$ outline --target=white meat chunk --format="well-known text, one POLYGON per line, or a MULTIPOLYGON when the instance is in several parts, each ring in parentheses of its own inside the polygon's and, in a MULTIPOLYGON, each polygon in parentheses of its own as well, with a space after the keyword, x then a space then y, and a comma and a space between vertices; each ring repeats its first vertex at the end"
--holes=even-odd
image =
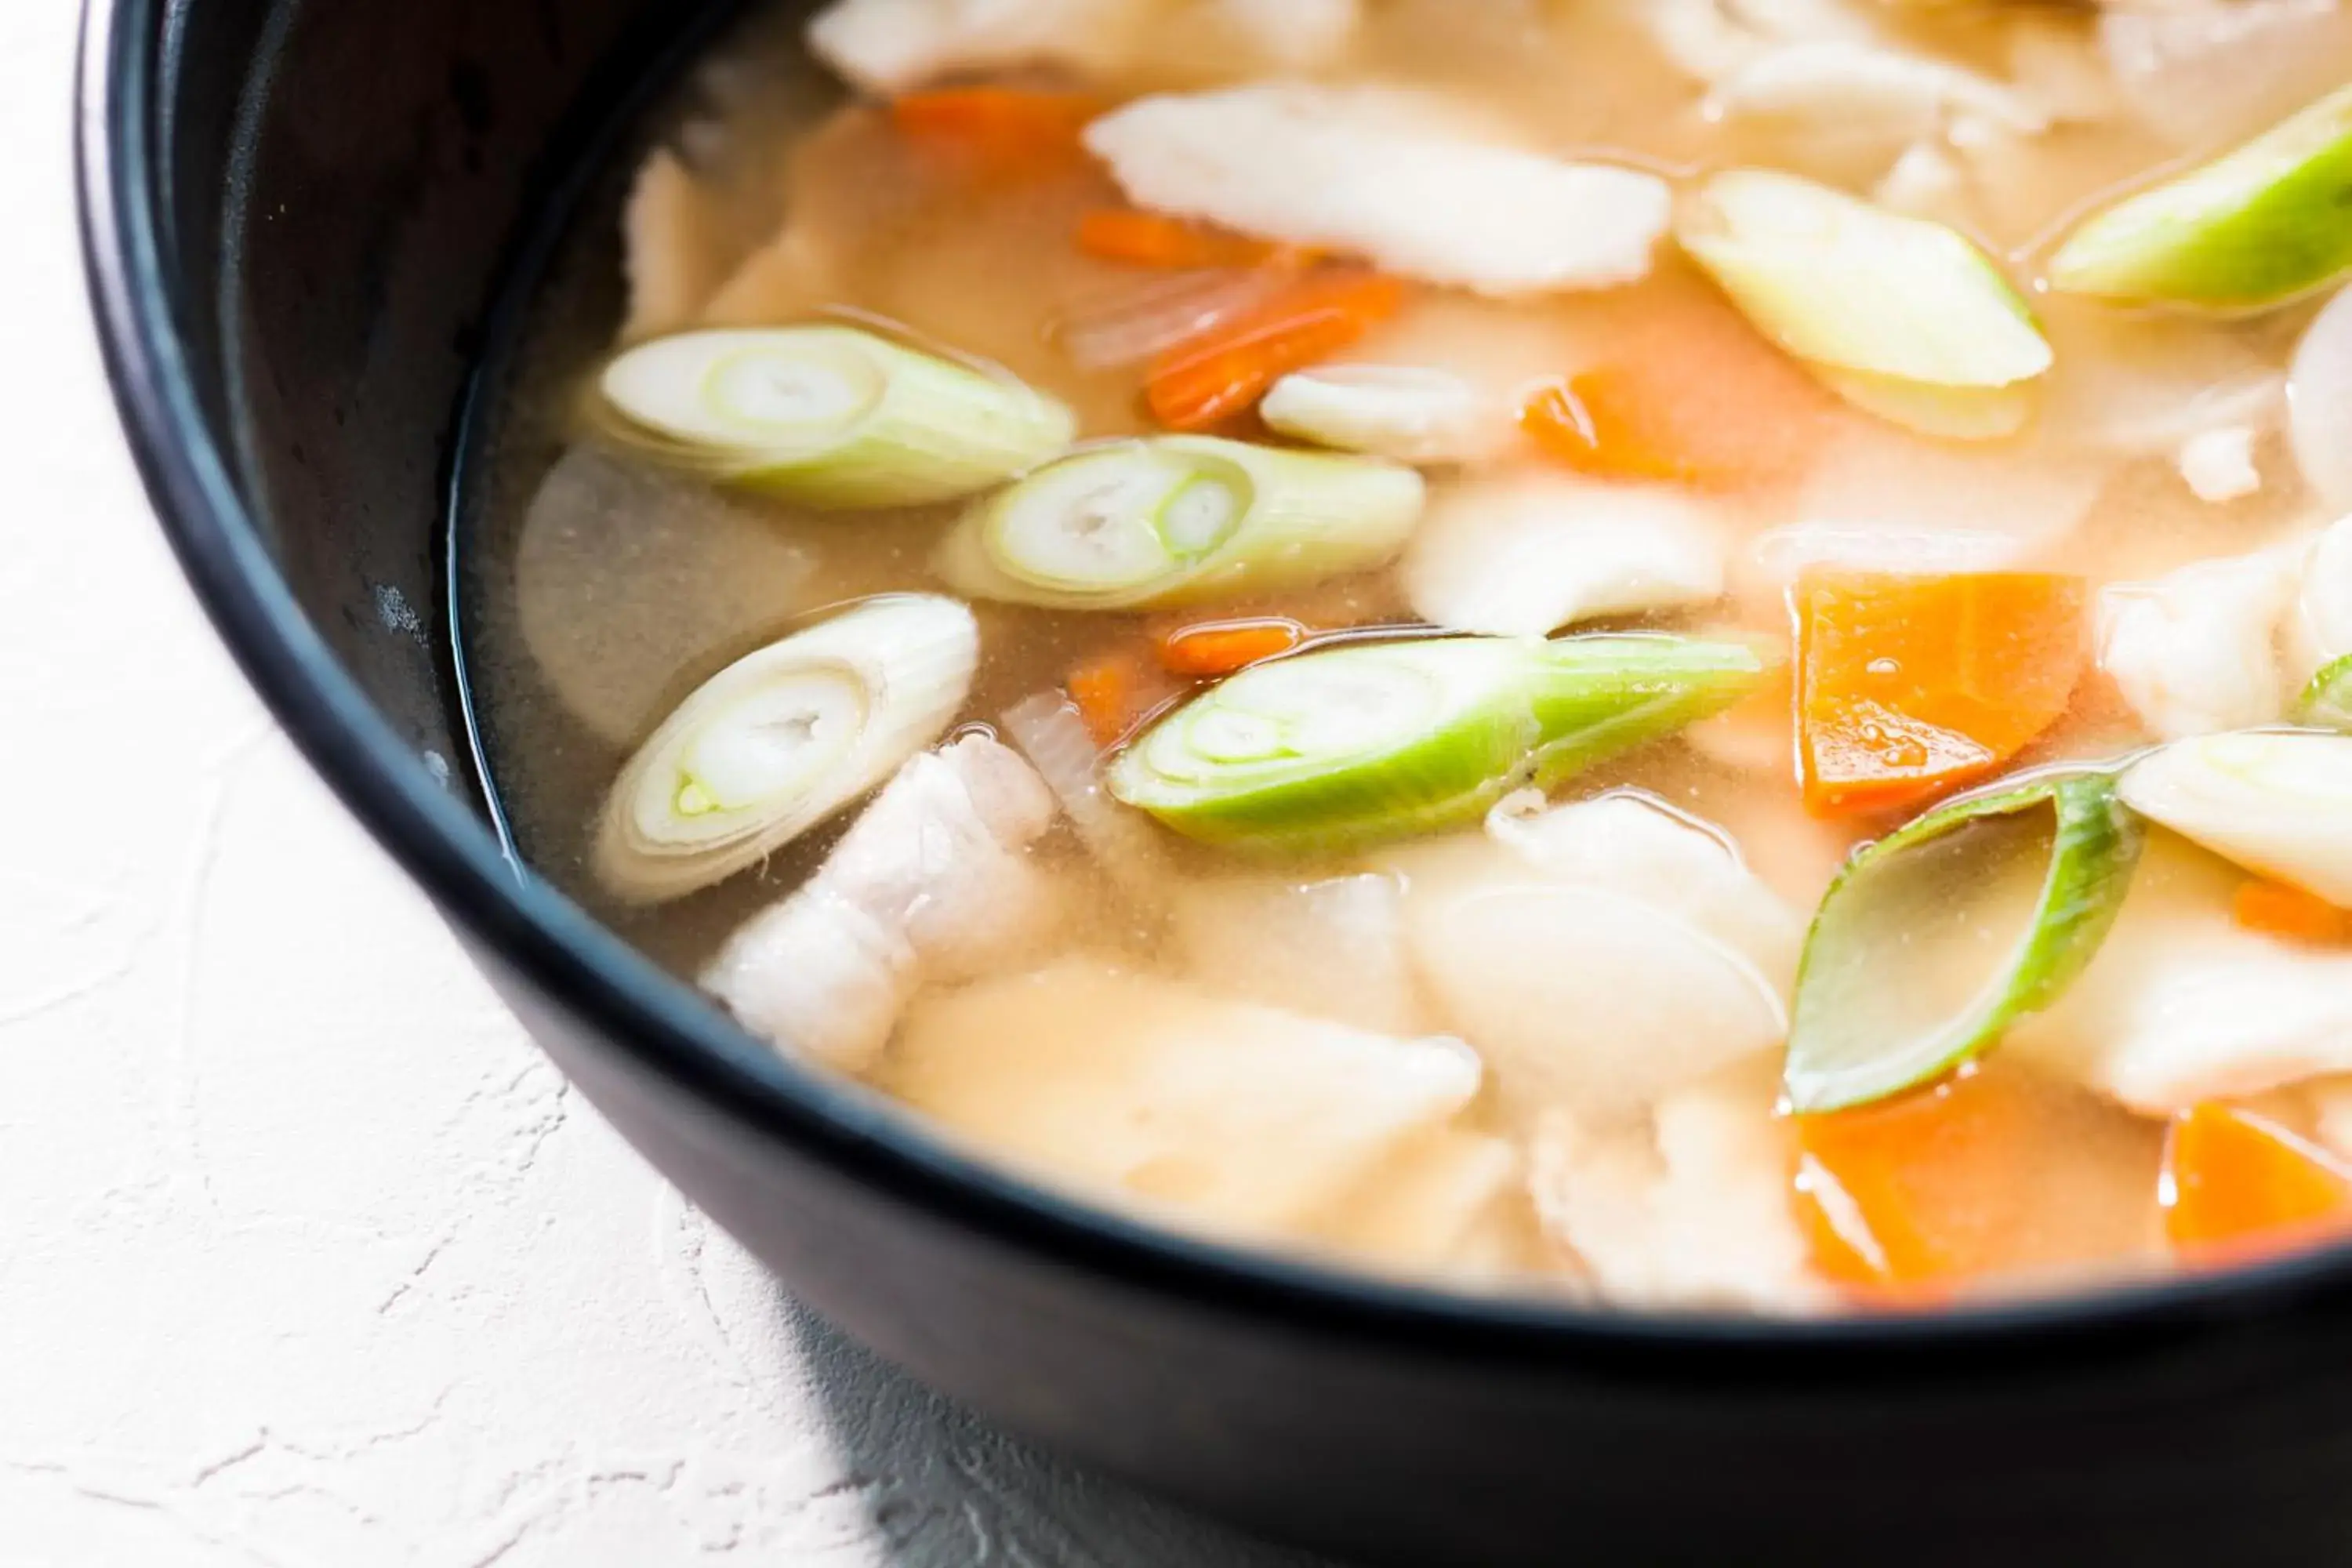
POLYGON ((638 172, 624 214, 625 266, 629 286, 629 307, 622 341, 635 342, 691 326, 740 260, 733 219, 725 204, 671 151, 664 148, 654 153, 638 172))
POLYGON ((1706 605, 1722 596, 1727 552, 1717 516, 1703 503, 1671 487, 1606 484, 1541 469, 1465 480, 1437 489, 1400 570, 1405 593, 1415 613, 1434 625, 1465 632, 1539 636, 1582 621, 1706 605))
POLYGON ((1462 123, 1458 111, 1430 97, 1402 89, 1275 82, 1141 100, 1094 121, 1086 138, 1130 200, 1149 209, 1212 221, 1261 237, 1360 255, 1394 273, 1500 297, 1618 285, 1644 277, 1670 217, 1670 189, 1654 174, 1610 165, 1566 162, 1509 146, 1462 123))
POLYGON ((1689 77, 1705 83, 1721 80, 1779 47, 1789 44, 1835 39, 1868 41, 1876 30, 1860 10, 1839 0, 1633 0, 1635 14, 1669 61, 1689 77))
POLYGON ((1171 926, 1192 975, 1221 993, 1378 1032, 1405 1034, 1425 1032, 1424 1010, 1411 969, 1405 937, 1402 889, 1397 878, 1370 873, 1305 881, 1276 877, 1223 877, 1180 886, 1171 896, 1171 926))
POLYGON ((1554 1110, 1545 1118, 1533 1143, 1532 1189, 1545 1234, 1574 1258, 1603 1300, 1633 1307, 1736 1308, 1799 1314, 1825 1305, 1830 1291, 1810 1267, 1807 1243, 1790 1205, 1796 1152, 1785 1126, 1773 1115, 1774 1089, 1767 1076, 1750 1068, 1677 1089, 1634 1126, 1596 1128, 1568 1110, 1554 1110))
POLYGON ((1551 1108, 1566 1108, 1592 1126, 1628 1120, 1662 1097, 1733 1063, 1768 1054, 1786 1037, 1786 1005, 1803 924, 1711 829, 1630 791, 1525 818, 1498 812, 1499 838, 1451 840, 1398 855, 1408 879, 1407 923, 1414 958, 1441 1020, 1476 1047, 1487 1063, 1500 1109, 1523 1127, 1551 1108))
POLYGON ((1402 1150, 1375 1182, 1322 1227, 1321 1241, 1346 1255, 1399 1272, 1445 1276, 1460 1283, 1503 1276, 1527 1261, 1521 1156, 1509 1142, 1454 1127, 1444 1127, 1402 1150))
POLYGON ((809 882, 738 931, 702 975, 701 983, 756 1035, 845 1071, 864 1071, 879 1057, 909 998, 925 983, 954 982, 1032 957, 1061 922, 1065 909, 1058 883, 1026 853, 1056 816, 1053 798, 1029 764, 991 738, 973 736, 910 760, 866 809, 809 882))
POLYGON ((1866 138, 1897 144, 1940 132, 1958 116, 1971 116, 2011 132, 2030 134, 2046 130, 2049 119, 2037 106, 2003 83, 1948 63, 1885 46, 1853 39, 1833 38, 1778 46, 1744 65, 1717 84, 1707 102, 1715 116, 1773 121, 1835 132, 1842 139, 1866 138))
POLYGON ((2101 592, 2098 608, 2099 664, 2148 731, 2168 740, 2268 724, 2281 718, 2287 694, 2277 635, 2297 588, 2296 557, 2290 552, 2264 551, 2253 554, 2194 563, 2150 582, 2112 584, 2101 592))
POLYGON ((1478 1059, 1456 1039, 1386 1037, 1221 997, 1087 959, 1070 959, 1034 973, 997 977, 917 1005, 880 1077, 885 1085, 944 1129, 1043 1176, 1097 1195, 1126 1198, 1182 1223, 1240 1239, 1309 1238, 1406 1148, 1451 1121, 1479 1091, 1478 1059))
POLYGON ((2155 834, 2122 914, 2089 968, 2055 1005, 2015 1029, 2003 1046, 2144 1115, 2168 1115, 2205 1100, 2254 1096, 2317 1077, 2352 1071, 2352 955, 2287 942, 2247 931, 2229 918, 2229 900, 2244 874, 2168 833, 2155 834))
POLYGON ((893 94, 956 74, 1024 67, 1064 66, 1083 71, 1113 68, 1125 59, 1137 31, 1158 0, 836 0, 808 25, 809 47, 823 61, 859 88, 879 94, 893 94))

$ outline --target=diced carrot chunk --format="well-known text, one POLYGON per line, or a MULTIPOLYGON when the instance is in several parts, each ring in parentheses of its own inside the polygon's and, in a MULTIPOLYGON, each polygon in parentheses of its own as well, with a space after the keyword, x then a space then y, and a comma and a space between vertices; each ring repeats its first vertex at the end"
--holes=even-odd
POLYGON ((1147 212, 1118 208, 1102 208, 1088 212, 1081 218, 1076 236, 1078 248, 1087 256, 1132 266, 1180 269, 1255 267, 1280 259, 1299 261, 1304 254, 1202 223, 1147 212))
POLYGON ((979 174, 999 176, 1044 173, 1076 164, 1083 159, 1082 131, 1104 109, 1100 100, 1087 94, 992 86, 971 86, 925 90, 899 96, 889 105, 893 123, 908 141, 979 174))
POLYGON ((1277 616, 1195 624, 1177 628, 1159 640, 1160 658, 1164 668, 1176 675, 1195 679, 1218 679, 1296 648, 1305 638, 1306 631, 1297 622, 1277 616))
POLYGON ((1065 688, 1096 742, 1107 748, 1123 741, 1142 721, 1185 689, 1139 648, 1128 647, 1107 652, 1085 660, 1070 671, 1065 688))
POLYGON ((1819 813, 1884 812, 1910 807, 1986 774, 2015 756, 2064 714, 2087 659, 2086 594, 2079 577, 2008 572, 1930 577, 1817 570, 1801 578, 1793 595, 1798 640, 1799 762, 1807 805, 1819 813))
POLYGON ((2221 1262, 2290 1247, 2352 1224, 2352 1170, 2326 1151, 2259 1115, 2219 1102, 2206 1102, 2179 1115, 2170 1129, 2160 1190, 2167 1236, 2177 1250, 2204 1261, 2221 1262))
POLYGON ((1177 431, 1208 429, 1251 410, 1281 377, 1328 359, 1398 312, 1406 291, 1397 280, 1371 273, 1334 271, 1306 277, 1286 287, 1262 306, 1169 351, 1154 364, 1146 393, 1151 412, 1161 424, 1177 431))
POLYGON ((2232 918, 2238 925, 2247 930, 2312 944, 2339 944, 2352 940, 2352 913, 2297 887, 2265 879, 2255 879, 2242 885, 2232 900, 2232 918))

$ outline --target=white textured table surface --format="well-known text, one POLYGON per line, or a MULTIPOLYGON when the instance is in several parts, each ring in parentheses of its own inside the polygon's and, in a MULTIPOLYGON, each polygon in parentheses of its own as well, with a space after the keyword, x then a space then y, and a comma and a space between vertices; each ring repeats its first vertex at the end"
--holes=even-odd
POLYGON ((658 1568, 676 1563, 1160 1568, 1297 1563, 1042 1460, 943 1406, 806 1321, 568 1092, 478 981, 427 909, 307 772, 216 648, 152 526, 112 422, 82 304, 71 224, 68 134, 74 0, 0 0, 0 437, 7 479, 0 571, 0 1565, 658 1568))

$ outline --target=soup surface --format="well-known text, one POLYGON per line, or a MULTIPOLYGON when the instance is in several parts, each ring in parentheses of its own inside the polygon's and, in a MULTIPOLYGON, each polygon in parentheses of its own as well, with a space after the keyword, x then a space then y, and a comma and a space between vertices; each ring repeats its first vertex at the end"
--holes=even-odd
POLYGON ((843 0, 751 23, 675 97, 605 217, 573 236, 541 284, 476 473, 458 587, 488 765, 524 858, 784 1050, 856 1076, 1026 1173, 1211 1235, 1472 1289, 1549 1291, 1634 1309, 1893 1310, 2234 1260, 2335 1234, 2352 1215, 2352 16, 2309 0, 2190 0, 2149 9, 1987 0, 843 0))

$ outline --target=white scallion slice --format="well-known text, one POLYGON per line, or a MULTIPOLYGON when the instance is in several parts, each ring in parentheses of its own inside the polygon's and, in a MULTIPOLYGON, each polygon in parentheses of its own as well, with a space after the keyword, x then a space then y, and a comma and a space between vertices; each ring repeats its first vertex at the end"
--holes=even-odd
POLYGON ((2324 98, 2217 161, 2124 199, 2091 216, 2072 231, 2050 263, 2050 282, 2056 289, 2131 303, 2159 303, 2230 312, 2267 309, 2311 292, 2352 270, 2352 86, 2324 98))
POLYGON ((909 506, 965 498, 1011 479, 1066 449, 1077 426, 1070 409, 1013 379, 914 350, 852 326, 816 324, 783 328, 699 331, 662 338, 625 352, 607 365, 599 386, 613 433, 667 462, 731 485, 820 509, 852 510, 909 506))
POLYGON ((1755 652, 1741 645, 1630 634, 1559 638, 1460 637, 1342 647, 1264 664, 1241 673, 1160 721, 1118 757, 1108 773, 1111 793, 1190 838, 1249 849, 1289 853, 1356 847, 1477 822, 1502 796, 1528 784, 1549 788, 1584 768, 1725 708, 1754 687, 1763 671, 1755 652))
POLYGON ((748 656, 709 679, 667 720, 625 767, 607 803, 594 860, 600 880, 620 897, 648 904, 685 896, 749 868, 876 786, 946 731, 968 693, 978 658, 978 626, 967 607, 943 596, 904 595, 874 599, 748 656))
POLYGON ((2332 660, 2314 675, 2298 698, 2293 715, 2294 722, 2304 727, 2352 735, 2352 654, 2332 660))
POLYGON ((2352 735, 2281 730, 2240 731, 2178 741, 2137 763, 2123 778, 2122 798, 2133 810, 2250 870, 2294 885, 2334 904, 2352 907, 2352 735))
POLYGON ((1799 1113, 1828 1112, 1868 1104, 1923 1084, 1984 1051, 2018 1020, 2053 1005, 2089 963, 2121 908, 2145 836, 2120 803, 2113 770, 2058 769, 1948 803, 1856 854, 1832 884, 1816 915, 1799 971, 1783 1083, 1790 1104, 1799 1113))
POLYGON ((1680 242, 1759 330, 1811 369, 1834 391, 1875 415, 1926 433, 1958 438, 1991 438, 2012 433, 2032 412, 2026 388, 2050 369, 2053 355, 2027 305, 1990 258, 1964 237, 1943 225, 1896 214, 1812 181, 1774 172, 1736 169, 1715 176, 1684 205, 1675 230, 1680 242))
POLYGON ((951 586, 972 596, 1052 608, 1123 610, 1314 582, 1384 564, 1397 553, 1421 515, 1425 489, 1412 468, 1360 458, 1292 452, 1213 437, 1169 437, 1120 442, 1079 450, 974 506, 941 546, 935 567, 951 586))
POLYGON ((1334 364, 1295 373, 1276 383, 1261 404, 1259 413, 1268 426, 1292 437, 1333 448, 1388 458, 1402 462, 1439 464, 1475 461, 1491 456, 1506 447, 1517 432, 1510 412, 1494 405, 1463 375, 1422 365, 1334 364))

